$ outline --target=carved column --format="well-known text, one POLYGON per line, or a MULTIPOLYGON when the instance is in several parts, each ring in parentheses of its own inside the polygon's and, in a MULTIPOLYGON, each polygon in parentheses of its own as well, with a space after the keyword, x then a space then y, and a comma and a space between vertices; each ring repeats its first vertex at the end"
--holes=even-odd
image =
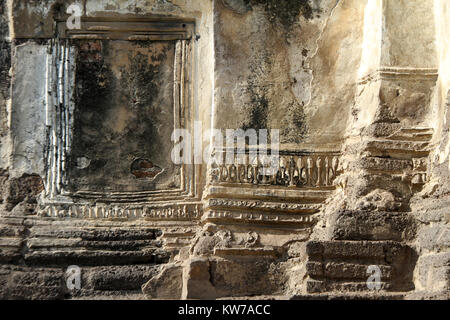
MULTIPOLYGON (((319 292, 337 290, 367 290, 365 283, 366 273, 362 274, 361 280, 353 279, 351 285, 346 286, 335 279, 335 275, 318 274, 316 269, 326 252, 345 250, 333 258, 338 265, 351 255, 358 256, 358 260, 367 264, 379 264, 376 250, 390 250, 403 241, 412 239, 414 235, 414 223, 409 213, 411 196, 423 187, 428 178, 427 167, 433 130, 431 116, 433 95, 438 76, 433 1, 367 0, 365 14, 364 37, 357 92, 348 125, 346 142, 343 149, 343 160, 344 174, 339 177, 340 189, 326 211, 328 220, 319 226, 327 226, 325 233, 318 229, 314 235, 319 239, 327 239, 332 241, 319 243, 311 242, 307 250, 310 260, 307 267, 312 280, 308 284, 308 292, 319 292), (362 241, 373 241, 367 255, 364 250, 369 244, 362 241), (348 245, 355 249, 346 252, 348 245)), ((389 269, 388 276, 382 279, 384 290, 406 291, 412 289, 412 271, 415 253, 407 246, 395 252, 403 252, 387 265, 381 266, 389 269)), ((358 264, 347 267, 357 268, 358 264)))
POLYGON ((437 78, 437 55, 434 41, 435 31, 432 1, 420 1, 378 0, 368 2, 365 13, 365 22, 363 56, 359 71, 360 77, 353 110, 348 129, 348 137, 343 152, 346 156, 346 173, 342 178, 346 200, 344 207, 351 210, 376 211, 408 211, 409 199, 414 192, 419 190, 427 180, 427 158, 430 150, 429 143, 433 134, 431 123, 432 100, 437 78))

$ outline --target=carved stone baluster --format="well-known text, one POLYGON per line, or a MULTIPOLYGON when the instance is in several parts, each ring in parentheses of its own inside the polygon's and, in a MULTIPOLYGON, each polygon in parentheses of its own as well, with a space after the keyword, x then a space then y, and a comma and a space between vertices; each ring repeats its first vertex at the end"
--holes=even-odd
POLYGON ((238 183, 242 183, 244 182, 244 178, 243 175, 242 175, 245 170, 244 171, 244 166, 241 164, 240 163, 237 167, 237 181, 238 183))
POLYGON ((297 165, 299 172, 299 186, 303 186, 306 185, 306 176, 305 169, 306 165, 305 160, 303 156, 299 156, 297 160, 297 165))
POLYGON ((218 169, 219 171, 217 164, 213 159, 210 168, 210 175, 211 181, 215 182, 220 181, 219 178, 219 174, 220 176, 218 169))
POLYGON ((253 181, 253 173, 251 164, 247 164, 245 167, 245 173, 246 181, 244 182, 248 183, 252 183, 253 181))
POLYGON ((277 181, 276 183, 280 185, 284 185, 285 183, 285 178, 286 164, 287 166, 286 159, 283 157, 281 157, 280 160, 280 167, 277 176, 277 181))
POLYGON ((233 164, 232 163, 229 167, 229 174, 228 181, 233 182, 237 182, 237 170, 235 165, 233 164))
POLYGON ((268 156, 266 155, 262 157, 261 165, 262 183, 263 184, 268 184, 268 182, 270 181, 269 172, 270 168, 268 165, 269 163, 268 156))
POLYGON ((220 174, 220 181, 222 182, 226 182, 228 179, 229 175, 228 168, 227 169, 226 165, 222 165, 221 167, 220 174))
POLYGON ((222 172, 222 165, 218 165, 218 181, 221 182, 222 182, 223 173, 222 172))
POLYGON ((313 186, 313 179, 312 175, 313 165, 313 161, 311 157, 308 157, 307 160, 307 185, 309 186, 313 186))
POLYGON ((280 158, 278 157, 271 157, 272 173, 272 180, 271 184, 277 185, 277 179, 280 168, 280 158))
POLYGON ((249 155, 247 154, 245 154, 244 157, 244 175, 243 183, 248 183, 249 181, 249 175, 248 177, 249 172, 248 168, 249 164, 249 155))
POLYGON ((317 175, 317 181, 316 185, 320 187, 321 186, 322 186, 323 179, 322 178, 323 170, 322 172, 323 161, 321 157, 322 156, 318 156, 317 161, 316 159, 317 175))
POLYGON ((296 165, 298 172, 298 180, 297 185, 300 186, 304 184, 303 180, 302 182, 303 165, 303 160, 301 156, 300 156, 297 158, 296 165))
POLYGON ((338 166, 338 157, 333 157, 332 162, 332 176, 330 178, 330 183, 332 183, 337 174, 338 166))
POLYGON ((330 185, 330 181, 329 172, 330 168, 329 159, 328 157, 325 157, 325 185, 328 186, 330 185))
POLYGON ((277 173, 279 168, 279 159, 276 159, 272 157, 269 157, 269 169, 270 167, 269 176, 269 184, 274 185, 276 184, 277 177, 277 173))
POLYGON ((253 184, 259 184, 259 173, 260 163, 258 157, 256 156, 253 161, 252 163, 253 179, 253 184))
POLYGON ((294 180, 295 164, 296 166, 294 158, 291 155, 289 162, 289 185, 290 187, 294 187, 295 185, 294 180))

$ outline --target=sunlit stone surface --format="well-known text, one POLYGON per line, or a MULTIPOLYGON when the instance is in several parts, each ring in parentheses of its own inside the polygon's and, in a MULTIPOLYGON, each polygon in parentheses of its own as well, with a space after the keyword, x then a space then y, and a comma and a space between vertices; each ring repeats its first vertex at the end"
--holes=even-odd
POLYGON ((0 0, 0 299, 209 299, 229 297, 299 298, 448 299, 450 251, 449 211, 450 201, 450 3, 446 0, 200 0, 130 1, 114 0, 56 1, 0 0), (211 146, 214 129, 223 133, 228 129, 279 130, 277 169, 263 173, 260 159, 251 159, 251 148, 268 146, 250 141, 242 156, 247 162, 220 163, 219 158, 227 152, 226 144, 211 146), (67 8, 74 3, 81 12, 80 30, 67 27, 67 8), (69 285, 67 267, 79 266, 81 287, 69 285), (370 284, 371 270, 380 272, 375 291, 370 284), (189 139, 173 135, 174 129, 183 129, 191 134, 189 139), (193 151, 173 149, 183 140, 193 151), (216 156, 209 164, 202 160, 204 154, 216 156), (176 163, 174 156, 184 159, 189 163, 176 163))

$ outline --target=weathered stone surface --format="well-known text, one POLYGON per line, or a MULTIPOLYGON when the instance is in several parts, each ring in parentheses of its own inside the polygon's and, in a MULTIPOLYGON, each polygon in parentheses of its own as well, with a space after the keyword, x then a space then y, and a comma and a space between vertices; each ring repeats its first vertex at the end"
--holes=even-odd
POLYGON ((260 297, 266 299, 446 299, 449 291, 450 126, 450 3, 446 0, 263 0, 146 0, 78 0, 12 1, 0 0, 0 299, 207 299, 260 297), (280 145, 268 147, 278 139, 272 135, 266 145, 260 131, 259 141, 248 138, 242 164, 234 154, 229 163, 220 163, 220 157, 235 146, 222 143, 214 130, 240 129, 247 135, 255 130, 279 130, 280 145), (280 152, 276 170, 262 170, 265 157, 251 160, 251 150, 268 148, 280 152), (70 4, 78 5, 81 13, 80 29, 72 29, 66 22, 70 4), (81 269, 81 288, 69 287, 67 269, 71 265, 81 269), (381 271, 380 291, 370 291, 368 267, 376 267, 381 271), (178 137, 174 129, 187 129, 191 136, 178 137), (214 155, 211 164, 200 158, 214 155), (184 143, 193 149, 177 150, 184 143))
MULTIPOLYGON (((406 213, 398 212, 374 211, 360 211, 341 211, 337 213, 331 219, 330 238, 337 240, 393 240, 397 241, 406 240, 410 240, 414 238, 416 229, 414 219, 406 213)), ((371 205, 376 205, 376 203, 371 203, 371 205)))
POLYGON ((210 267, 210 263, 207 258, 202 258, 196 257, 187 261, 185 266, 183 270, 183 289, 181 299, 209 299, 216 298, 218 295, 216 290, 211 282, 210 267))
POLYGON ((367 282, 371 274, 370 267, 378 267, 380 291, 410 291, 414 286, 412 281, 414 266, 417 259, 417 255, 412 248, 398 242, 388 241, 329 241, 319 242, 313 241, 307 243, 306 250, 308 257, 306 268, 309 278, 306 283, 306 292, 313 293, 318 293, 326 291, 370 291, 367 282))
POLYGON ((0 281, 2 284, 2 288, 0 295, 2 299, 35 299, 39 300, 46 299, 60 299, 64 298, 63 273, 62 269, 31 269, 24 267, 16 267, 2 266, 0 269, 0 281))
POLYGON ((419 259, 417 263, 416 271, 416 283, 419 292, 427 289, 433 292, 444 292, 449 290, 450 284, 450 252, 442 252, 442 253, 422 255, 419 259))
POLYGON ((25 202, 29 204, 37 204, 37 198, 44 188, 42 178, 38 175, 35 174, 31 175, 25 174, 18 178, 14 178, 9 181, 9 188, 8 193, 7 202, 10 207, 13 207, 21 202, 25 202))
POLYGON ((240 259, 232 256, 228 256, 224 258, 220 258, 210 261, 211 283, 218 292, 220 296, 244 296, 262 294, 274 294, 281 293, 281 288, 276 288, 277 276, 282 276, 277 274, 276 265, 274 260, 267 257, 241 257, 240 259))
POLYGON ((182 297, 183 283, 183 269, 181 265, 172 263, 164 266, 157 275, 153 277, 146 283, 142 286, 142 290, 146 297, 152 299, 179 299, 182 297))
POLYGON ((14 74, 12 82, 12 103, 16 106, 11 113, 11 134, 14 142, 13 157, 13 167, 10 171, 11 176, 18 178, 26 174, 30 175, 35 174, 43 175, 44 171, 44 164, 43 153, 46 137, 44 100, 46 95, 46 83, 45 78, 47 61, 46 50, 45 46, 30 42, 15 46, 15 53, 13 65, 14 74))
POLYGON ((113 291, 128 290, 140 290, 143 284, 150 278, 156 274, 158 267, 156 266, 142 265, 129 265, 125 266, 108 266, 88 268, 84 273, 82 280, 86 285, 82 286, 86 289, 95 290, 113 291))

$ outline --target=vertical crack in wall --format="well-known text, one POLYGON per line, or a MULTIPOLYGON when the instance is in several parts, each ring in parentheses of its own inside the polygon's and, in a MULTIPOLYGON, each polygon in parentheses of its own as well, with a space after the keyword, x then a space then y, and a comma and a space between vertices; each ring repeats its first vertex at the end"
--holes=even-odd
POLYGON ((336 0, 336 3, 332 8, 328 17, 325 21, 321 31, 315 42, 316 42, 316 45, 314 53, 307 59, 307 64, 306 62, 307 67, 311 72, 311 76, 309 88, 310 93, 310 97, 308 101, 306 102, 305 107, 309 107, 312 101, 312 90, 314 78, 314 72, 310 67, 310 62, 314 59, 315 59, 319 51, 320 47, 320 43, 325 32, 326 32, 328 25, 329 22, 332 18, 339 5, 343 5, 341 4, 346 0, 336 0))

